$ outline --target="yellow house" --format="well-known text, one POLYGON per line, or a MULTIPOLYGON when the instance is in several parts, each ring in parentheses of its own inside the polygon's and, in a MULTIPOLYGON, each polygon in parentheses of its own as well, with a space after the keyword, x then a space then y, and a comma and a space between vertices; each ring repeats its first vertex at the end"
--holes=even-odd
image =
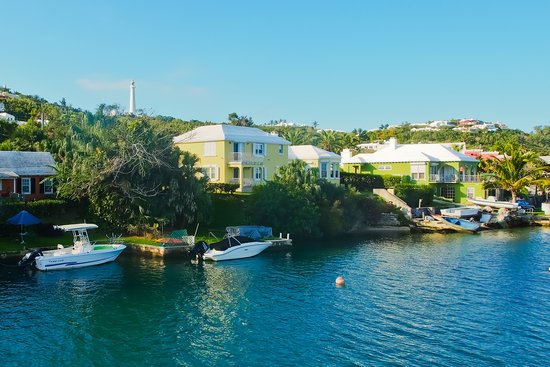
POLYGON ((199 158, 198 165, 211 182, 220 183, 239 183, 238 192, 250 192, 252 187, 272 178, 280 166, 288 165, 288 148, 290 142, 276 135, 270 134, 256 128, 244 127, 223 124, 202 126, 174 138, 174 143, 180 150, 190 152, 199 158))
POLYGON ((320 177, 328 181, 336 184, 340 184, 340 166, 341 158, 338 154, 318 148, 312 145, 296 145, 289 147, 289 159, 292 160, 296 159, 305 161, 308 167, 315 168, 319 170, 320 177))

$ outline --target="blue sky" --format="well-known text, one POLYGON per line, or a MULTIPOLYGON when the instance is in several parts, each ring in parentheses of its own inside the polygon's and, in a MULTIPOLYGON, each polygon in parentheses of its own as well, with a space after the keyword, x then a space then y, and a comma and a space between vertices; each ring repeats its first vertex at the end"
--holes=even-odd
POLYGON ((320 127, 350 131, 354 128, 371 129, 381 125, 453 118, 477 118, 488 121, 497 121, 528 132, 536 125, 549 125, 550 118, 550 1, 441 1, 325 1, 287 0, 267 1, 162 1, 5 1, 2 5, 2 56, 0 60, 0 84, 25 94, 37 94, 51 101, 65 100, 74 106, 94 111, 99 103, 117 103, 127 110, 130 79, 136 80, 136 106, 152 113, 180 118, 223 122, 231 112, 252 117, 257 124, 279 119, 308 124, 317 121, 320 127))

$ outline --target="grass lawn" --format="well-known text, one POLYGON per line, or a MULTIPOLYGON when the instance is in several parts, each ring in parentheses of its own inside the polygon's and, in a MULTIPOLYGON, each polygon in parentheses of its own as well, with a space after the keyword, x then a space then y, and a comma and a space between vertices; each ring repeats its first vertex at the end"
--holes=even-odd
MULTIPOLYGON (((48 237, 40 236, 28 230, 28 235, 24 236, 25 243, 21 245, 19 233, 0 237, 0 253, 15 252, 22 251, 26 249, 37 248, 56 247, 59 243, 66 247, 72 246, 72 233, 65 233, 61 236, 55 237, 48 237)), ((153 240, 152 240, 141 237, 130 236, 132 237, 122 237, 121 240, 125 243, 145 244, 154 245, 161 245, 153 240)), ((105 244, 109 241, 104 233, 89 231, 90 240, 94 243, 105 244)))

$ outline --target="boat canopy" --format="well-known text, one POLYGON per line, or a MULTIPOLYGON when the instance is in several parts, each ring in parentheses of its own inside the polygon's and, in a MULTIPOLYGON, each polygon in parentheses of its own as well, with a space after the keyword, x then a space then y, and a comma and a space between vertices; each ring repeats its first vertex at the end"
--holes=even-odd
POLYGON ((231 236, 246 236, 256 240, 267 237, 272 237, 272 227, 258 226, 244 225, 242 226, 232 226, 226 227, 226 232, 231 236))
POLYGON ((231 247, 236 246, 238 246, 244 243, 254 242, 254 239, 244 236, 229 236, 229 237, 222 239, 222 240, 215 243, 210 244, 209 248, 219 251, 224 251, 231 247))
POLYGON ((75 231, 93 229, 97 229, 98 227, 97 225, 89 223, 82 223, 80 224, 72 224, 55 226, 55 228, 60 229, 66 232, 71 231, 75 231))

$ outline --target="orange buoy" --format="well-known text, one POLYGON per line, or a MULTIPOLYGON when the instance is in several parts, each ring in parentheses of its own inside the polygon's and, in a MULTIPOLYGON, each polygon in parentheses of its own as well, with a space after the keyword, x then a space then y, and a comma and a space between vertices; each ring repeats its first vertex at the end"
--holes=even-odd
POLYGON ((345 280, 342 276, 338 276, 336 279, 335 283, 337 286, 341 286, 345 285, 345 280))

